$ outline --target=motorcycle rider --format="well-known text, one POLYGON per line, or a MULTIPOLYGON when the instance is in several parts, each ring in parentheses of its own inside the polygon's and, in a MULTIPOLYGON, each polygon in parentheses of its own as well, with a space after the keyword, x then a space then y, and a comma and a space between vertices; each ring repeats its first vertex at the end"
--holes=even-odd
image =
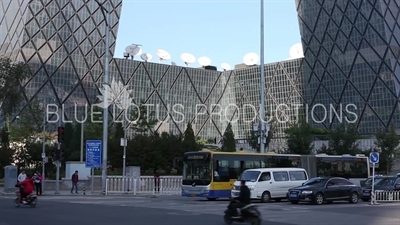
MULTIPOLYGON (((239 196, 233 199, 233 200, 237 200, 239 202, 231 202, 230 207, 236 211, 238 211, 236 210, 242 208, 245 206, 251 204, 251 196, 250 189, 246 186, 246 182, 245 180, 241 180, 241 183, 240 192, 239 196)), ((237 212, 236 215, 238 215, 237 212)))
POLYGON ((34 180, 29 176, 27 176, 26 179, 18 183, 17 186, 21 187, 20 188, 20 202, 24 204, 28 204, 27 203, 25 200, 26 197, 30 195, 33 191, 34 187, 34 180))

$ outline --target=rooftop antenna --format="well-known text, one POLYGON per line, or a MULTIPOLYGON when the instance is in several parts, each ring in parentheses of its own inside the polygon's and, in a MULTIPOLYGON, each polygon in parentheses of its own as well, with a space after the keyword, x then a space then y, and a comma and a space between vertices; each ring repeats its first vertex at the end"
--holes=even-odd
POLYGON ((222 63, 221 66, 224 71, 231 70, 231 66, 227 63, 222 63))
POLYGON ((257 64, 259 59, 259 58, 258 54, 254 53, 247 53, 243 58, 243 63, 247 65, 248 66, 252 66, 257 64))
POLYGON ((200 57, 198 60, 198 62, 203 68, 210 65, 211 63, 211 59, 207 57, 200 57))
POLYGON ((178 65, 174 62, 171 62, 171 65, 176 66, 178 65))
POLYGON ((301 43, 297 43, 295 44, 291 47, 289 52, 291 60, 292 59, 300 58, 304 57, 303 48, 301 43))
POLYGON ((162 49, 158 49, 156 53, 158 54, 156 55, 160 58, 159 59, 160 64, 162 61, 163 60, 169 60, 171 57, 171 55, 166 51, 162 49))
POLYGON ((140 55, 141 59, 145 61, 146 62, 150 61, 152 59, 152 55, 149 53, 144 53, 140 55))
POLYGON ((193 63, 197 60, 196 59, 192 54, 188 53, 182 53, 180 57, 183 62, 184 60, 185 65, 188 66, 188 65, 193 63))

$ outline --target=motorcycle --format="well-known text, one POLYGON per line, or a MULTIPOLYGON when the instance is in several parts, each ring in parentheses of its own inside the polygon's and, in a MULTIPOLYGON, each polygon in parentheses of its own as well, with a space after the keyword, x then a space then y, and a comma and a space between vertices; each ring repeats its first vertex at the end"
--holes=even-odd
POLYGON ((228 208, 225 212, 224 219, 225 223, 228 225, 232 224, 234 222, 245 223, 249 223, 252 225, 261 225, 261 214, 258 209, 256 205, 250 204, 241 208, 240 210, 240 214, 239 216, 237 210, 232 208, 230 204, 237 202, 236 200, 232 200, 228 206, 228 208))
POLYGON ((19 207, 21 205, 28 205, 32 208, 35 208, 37 203, 37 196, 33 194, 28 195, 24 200, 25 200, 25 203, 20 202, 20 190, 17 190, 16 193, 17 197, 14 201, 14 203, 15 207, 19 207))

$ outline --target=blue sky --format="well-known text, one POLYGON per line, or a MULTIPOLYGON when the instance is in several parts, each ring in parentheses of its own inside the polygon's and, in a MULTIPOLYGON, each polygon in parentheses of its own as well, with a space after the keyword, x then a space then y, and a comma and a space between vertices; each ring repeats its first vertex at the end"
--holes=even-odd
MULTIPOLYGON (((172 61, 180 65, 185 65, 180 58, 181 53, 191 53, 197 58, 204 56, 211 58, 211 64, 220 68, 221 63, 229 63, 233 69, 235 64, 243 63, 243 57, 246 53, 253 52, 259 54, 260 47, 260 33, 259 29, 260 19, 260 0, 227 1, 223 0, 123 0, 123 4, 116 49, 114 57, 122 58, 125 47, 133 43, 141 44, 143 52, 150 53, 153 57, 152 62, 158 62, 156 54, 157 49, 163 49, 169 52, 172 59, 164 62, 169 65, 172 61)), ((294 0, 264 0, 265 10, 265 63, 284 60, 290 57, 289 52, 291 46, 300 42, 298 23, 294 0)), ((197 62, 188 66, 192 67, 200 67, 197 62)), ((140 60, 139 55, 135 59, 140 60)))

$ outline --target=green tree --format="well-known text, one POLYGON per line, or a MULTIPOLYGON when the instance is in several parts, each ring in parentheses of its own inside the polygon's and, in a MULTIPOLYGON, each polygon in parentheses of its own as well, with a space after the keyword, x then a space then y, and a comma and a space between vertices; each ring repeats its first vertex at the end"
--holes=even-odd
POLYGON ((103 129, 102 116, 101 114, 103 110, 99 107, 93 107, 92 111, 94 112, 89 115, 88 114, 87 122, 84 126, 84 139, 87 140, 93 139, 94 140, 101 140, 103 136, 103 129))
POLYGON ((308 154, 312 154, 313 148, 313 129, 310 124, 307 123, 303 121, 300 121, 300 122, 293 124, 287 129, 284 131, 287 136, 287 139, 288 153, 295 154, 302 154, 306 155, 308 154))
POLYGON ((224 133, 223 137, 223 141, 221 149, 221 151, 226 152, 235 152, 236 150, 236 143, 234 135, 232 128, 231 123, 229 123, 224 133))
MULTIPOLYGON (((261 132, 260 133, 261 130, 259 126, 260 123, 253 123, 247 137, 247 139, 251 148, 257 152, 260 152, 260 147, 259 140, 261 132), (258 126, 258 130, 254 131, 254 126, 258 126)), ((277 128, 277 121, 275 117, 271 117, 270 112, 271 111, 267 110, 265 119, 263 120, 267 122, 266 126, 264 127, 270 126, 269 127, 265 141, 265 148, 267 148, 273 138, 273 135, 277 128)))
POLYGON ((376 150, 381 153, 380 154, 379 171, 387 174, 388 176, 390 173, 395 159, 395 155, 399 153, 399 150, 400 138, 396 133, 395 127, 391 125, 390 129, 378 129, 376 133, 376 142, 375 140, 376 150))
POLYGON ((3 118, 6 118, 12 115, 12 114, 21 102, 23 97, 21 89, 22 89, 21 83, 30 76, 30 71, 29 67, 26 63, 18 62, 13 62, 8 58, 0 58, 0 96, 1 108, 0 112, 3 116, 3 118))
POLYGON ((199 138, 201 137, 196 137, 196 141, 197 147, 198 149, 202 149, 208 142, 208 140, 204 139, 199 138))
POLYGON ((320 150, 319 153, 324 153, 328 154, 337 155, 349 154, 353 155, 363 152, 358 148, 359 144, 357 141, 359 138, 357 129, 355 125, 351 124, 345 125, 347 124, 340 124, 337 128, 330 132, 329 137, 329 143, 327 149, 323 150, 326 152, 324 152, 320 150))
POLYGON ((183 135, 182 145, 182 149, 184 152, 195 151, 199 150, 199 147, 197 143, 191 123, 189 122, 183 135))
POLYGON ((143 100, 140 105, 139 104, 138 109, 133 110, 133 111, 130 118, 128 118, 131 122, 129 127, 137 134, 149 134, 154 128, 154 127, 158 122, 158 121, 155 117, 155 112, 153 111, 148 111, 146 104, 143 100))

